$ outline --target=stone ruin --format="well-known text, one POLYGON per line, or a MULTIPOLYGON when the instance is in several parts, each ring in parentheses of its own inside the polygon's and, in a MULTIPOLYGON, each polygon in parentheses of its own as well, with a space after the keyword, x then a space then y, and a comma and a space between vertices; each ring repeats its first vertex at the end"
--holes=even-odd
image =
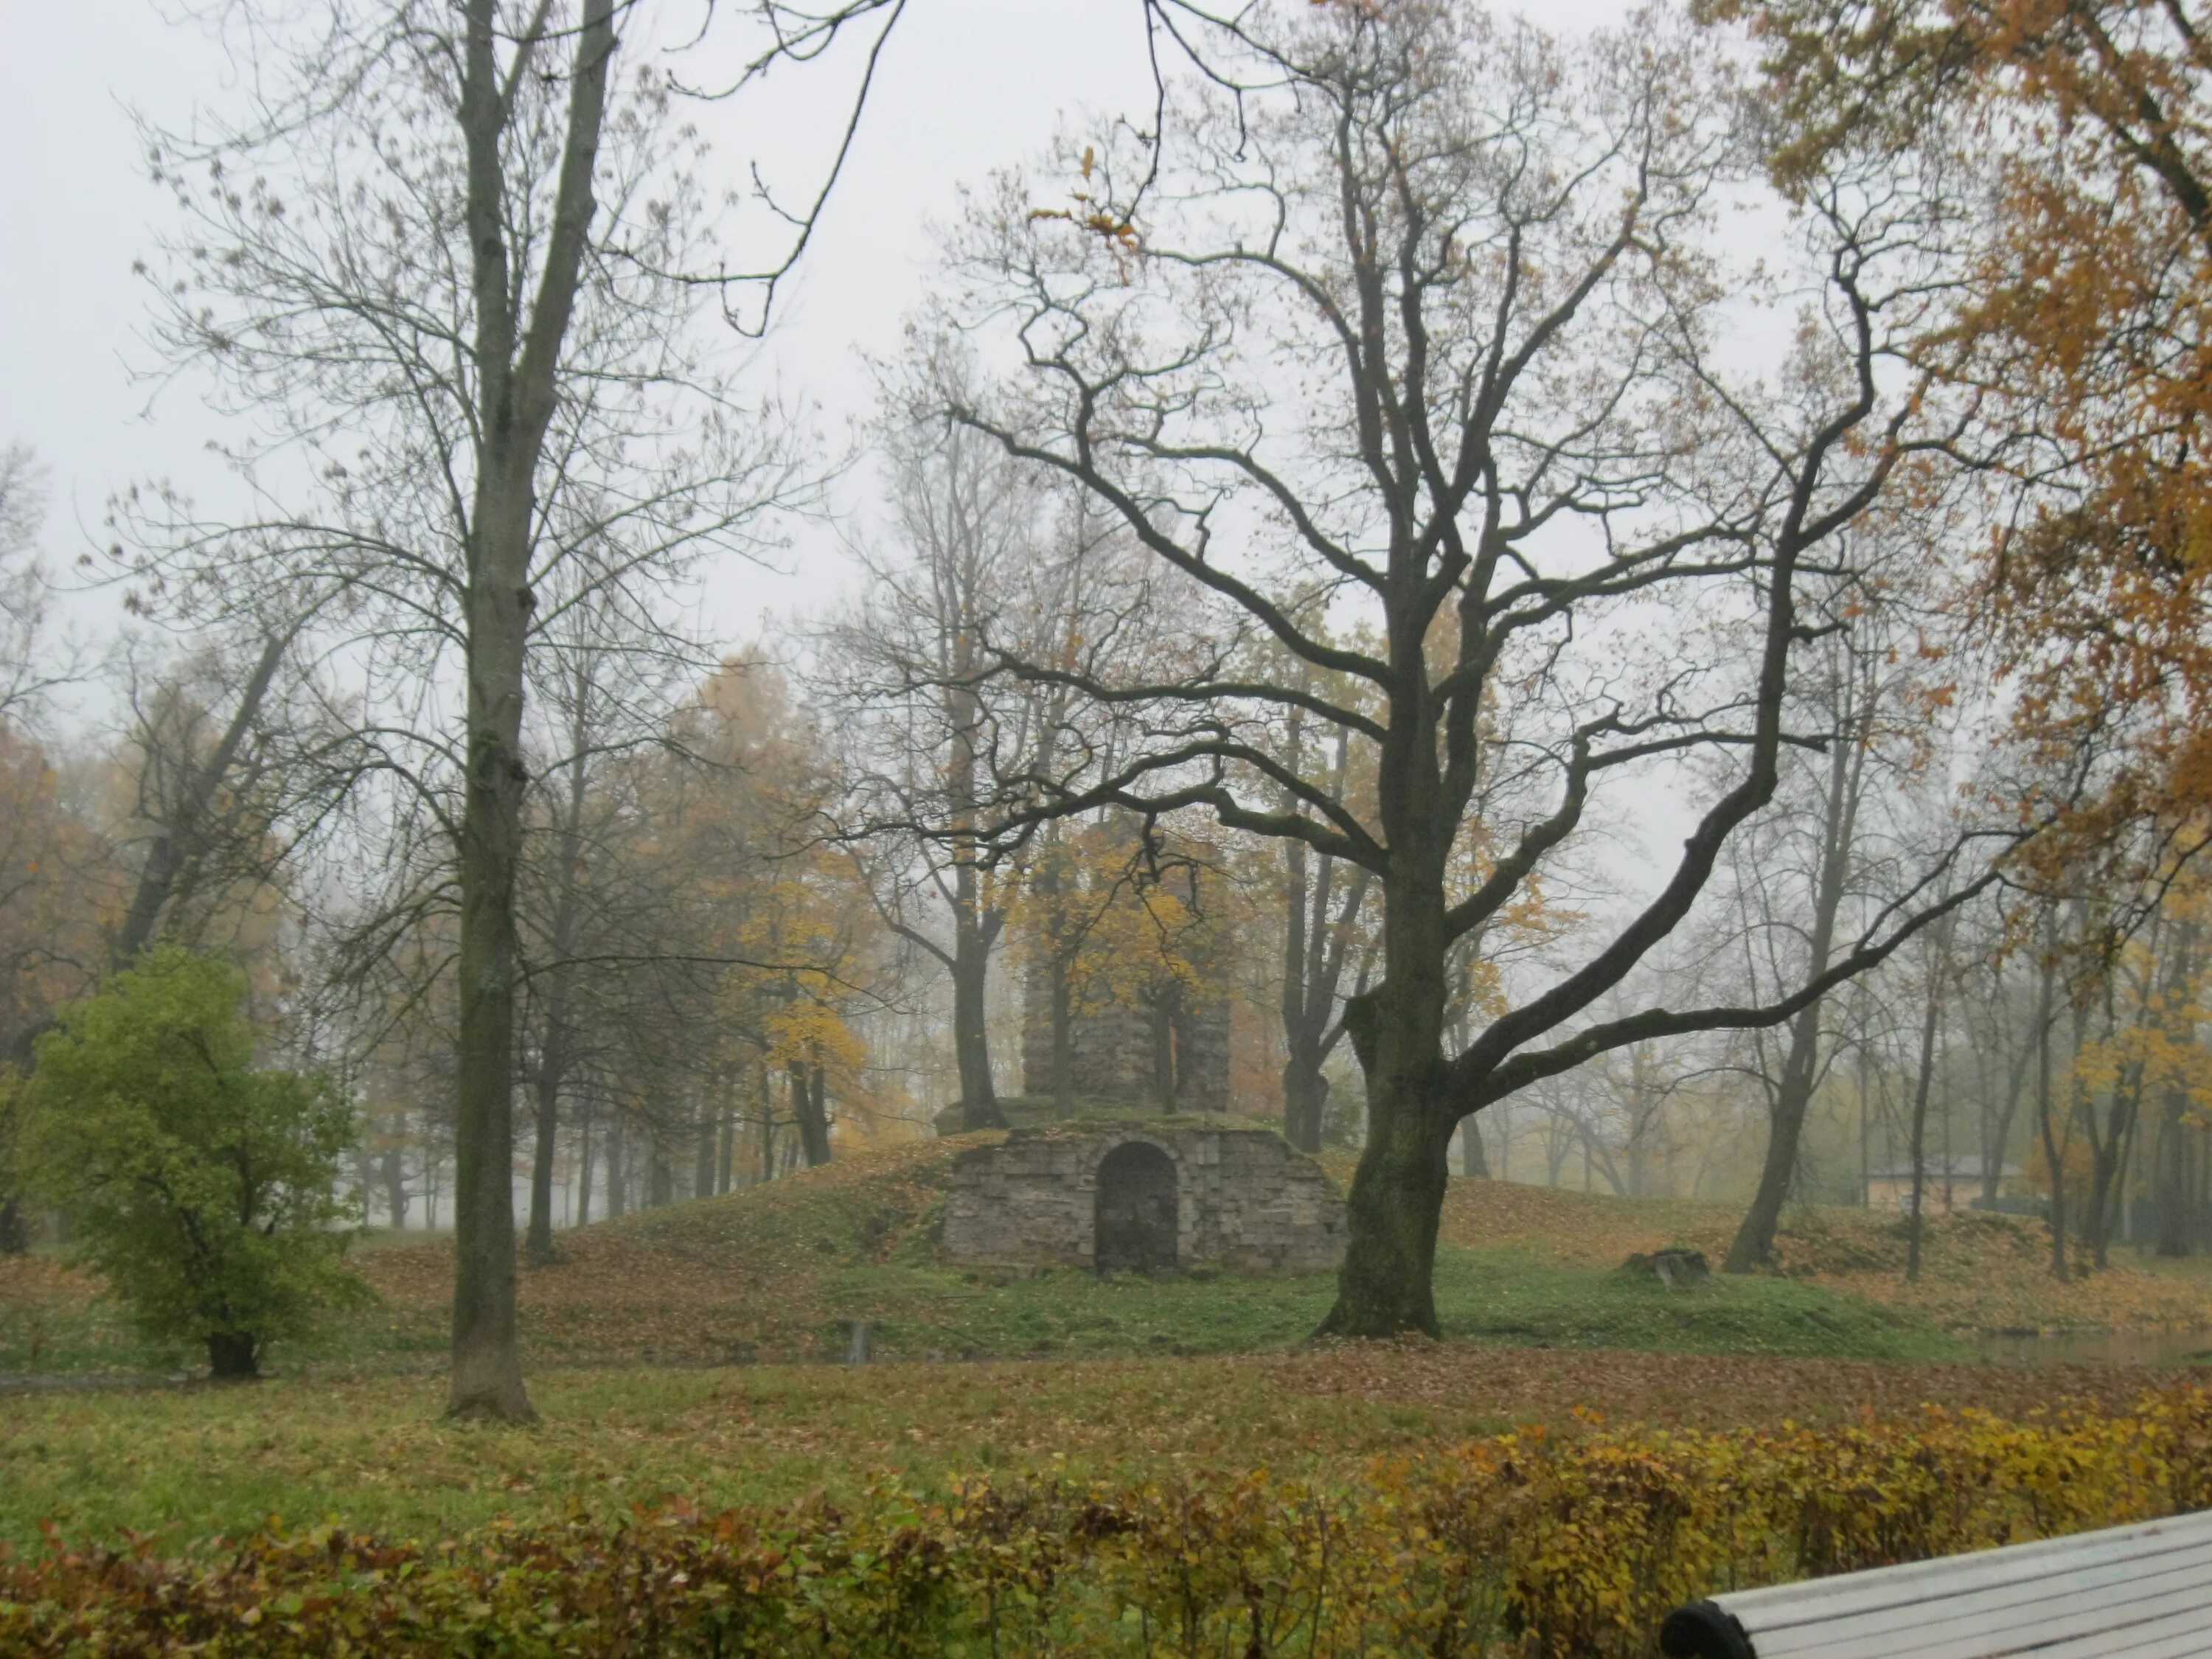
MULTIPOLYGON (((1086 1102, 1142 1105, 1202 1113, 1223 1113, 1230 1108, 1231 1060, 1231 1013, 1229 998, 1202 988, 1219 983, 1210 963, 1194 986, 1184 985, 1153 1002, 1073 1008, 1066 1016, 1070 1092, 1086 1102)), ((1048 976, 1033 969, 1024 980, 1022 1050, 1024 1096, 1040 1102, 1054 1097, 1054 992, 1048 976)))
POLYGON ((998 1267, 1065 1266, 1109 1271, 1212 1267, 1233 1272, 1307 1273, 1334 1271, 1343 1256, 1346 1225, 1343 1201, 1318 1164, 1294 1151, 1273 1131, 1133 1122, 1114 1129, 1015 1130, 1003 1144, 965 1151, 955 1164, 942 1231, 941 1255, 951 1264, 998 1267))
POLYGON ((1080 908, 1097 913, 1058 945, 1039 936, 1022 983, 1022 1095, 1031 1101, 1152 1108, 1165 1112, 1224 1113, 1231 1109, 1232 1020, 1229 984, 1234 942, 1219 927, 1201 925, 1208 915, 1212 850, 1126 816, 1099 825, 1092 849, 1127 861, 1127 868, 1106 884, 1095 870, 1089 888, 1076 877, 1080 908), (1096 922, 1138 888, 1156 889, 1182 908, 1184 921, 1170 926, 1171 951, 1181 959, 1178 969, 1118 959, 1101 973, 1098 955, 1118 948, 1091 935, 1096 922))

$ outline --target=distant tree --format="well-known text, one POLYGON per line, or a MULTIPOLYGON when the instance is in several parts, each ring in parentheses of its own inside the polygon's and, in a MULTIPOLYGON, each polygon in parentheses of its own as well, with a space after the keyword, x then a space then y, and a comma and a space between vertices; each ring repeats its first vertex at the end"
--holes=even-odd
POLYGON ((1784 187, 1804 192, 1845 156, 1905 156, 1913 168, 1973 178, 1983 205, 1932 291, 1945 293, 1911 354, 1942 379, 1972 389, 1984 422, 2027 453, 2039 488, 1985 542, 1967 599, 1996 666, 2018 690, 2008 701, 2012 738, 2082 781, 2060 834, 2041 837, 2035 856, 2045 884, 2063 890, 2062 866, 2107 866, 2094 884, 2163 881, 2207 846, 2212 825, 2212 568, 2202 553, 2212 489, 2206 438, 2212 410, 2212 41, 2202 6, 2179 0, 1697 0, 1699 14, 1745 25, 1768 77, 1770 164, 1784 187))
POLYGON ((23 445, 0 447, 0 720, 18 726, 36 726, 50 692, 74 678, 79 664, 77 651, 52 637, 48 575, 38 556, 37 543, 46 506, 46 477, 34 453, 23 445))
POLYGON ((306 1329, 319 1311, 366 1296, 365 1287, 340 1267, 351 1210, 337 1188, 339 1164, 354 1135, 350 1108, 318 1079, 253 1066, 254 1030, 244 1014, 245 976, 222 960, 162 946, 110 979, 100 993, 63 1011, 58 1028, 39 1041, 36 1073, 17 1086, 21 1165, 35 1194, 68 1213, 79 1260, 98 1271, 149 1336, 205 1344, 216 1377, 252 1377, 268 1341, 306 1329))

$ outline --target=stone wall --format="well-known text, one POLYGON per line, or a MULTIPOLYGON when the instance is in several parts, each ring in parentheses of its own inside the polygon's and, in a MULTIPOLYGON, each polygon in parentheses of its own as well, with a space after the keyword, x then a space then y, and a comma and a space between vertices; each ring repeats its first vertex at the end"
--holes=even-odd
MULTIPOLYGON (((1155 1013, 1150 1006, 1117 1004, 1071 1013, 1069 1036, 1071 1096, 1089 1101, 1160 1105, 1155 1013)), ((1174 1018, 1177 1079, 1176 1109, 1200 1112, 1226 1112, 1230 1097, 1231 1011, 1228 999, 1185 990, 1183 1006, 1174 1018)), ((1034 1099, 1049 1099, 1053 1093, 1053 1030, 1050 982, 1044 972, 1033 970, 1024 983, 1023 1095, 1034 1099)))
POLYGON ((1094 1260, 1098 1166, 1113 1149, 1134 1139, 1165 1151, 1176 1168, 1177 1265, 1249 1272, 1333 1272, 1341 1261, 1346 1234, 1343 1201, 1317 1164, 1292 1150, 1274 1132, 1146 1124, 1120 1131, 1015 1131, 1002 1145, 964 1152, 955 1164, 940 1246, 945 1261, 962 1265, 1092 1267, 1094 1260))

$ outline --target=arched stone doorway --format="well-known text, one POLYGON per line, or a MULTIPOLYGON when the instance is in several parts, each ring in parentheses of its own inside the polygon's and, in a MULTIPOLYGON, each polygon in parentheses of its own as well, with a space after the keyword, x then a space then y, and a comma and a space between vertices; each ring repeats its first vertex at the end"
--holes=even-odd
POLYGON ((1093 1261, 1099 1271, 1152 1270, 1176 1267, 1178 1260, 1178 1204, 1176 1165, 1170 1154, 1146 1141, 1130 1141, 1114 1148, 1097 1166, 1093 1261))

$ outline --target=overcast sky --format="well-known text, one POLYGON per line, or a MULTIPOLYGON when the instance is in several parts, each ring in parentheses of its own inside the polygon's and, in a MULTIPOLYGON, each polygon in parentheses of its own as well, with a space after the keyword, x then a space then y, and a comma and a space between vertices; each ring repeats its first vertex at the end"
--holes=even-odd
MULTIPOLYGON (((58 563, 96 541, 104 498, 133 479, 156 477, 219 493, 218 471, 204 449, 211 429, 191 386, 160 387, 133 378, 144 366, 143 289, 131 270, 165 222, 164 199, 147 183, 130 115, 136 109, 164 124, 185 122, 195 105, 225 106, 235 85, 233 68, 204 31, 163 21, 177 9, 157 0, 69 0, 62 4, 14 6, 8 53, 0 56, 0 443, 28 442, 48 465, 53 499, 44 543, 58 563)), ((1151 88, 1136 0, 914 0, 890 50, 853 161, 781 313, 764 372, 821 404, 825 428, 837 433, 866 411, 868 389, 862 356, 891 349, 926 279, 931 225, 953 214, 959 185, 1042 152, 1062 122, 1101 113, 1149 117, 1151 88)), ((710 599, 737 641, 758 629, 763 612, 813 604, 843 580, 833 537, 803 532, 783 580, 741 567, 716 574, 710 599)), ((1536 9, 1548 26, 1577 27, 1620 14, 1614 0, 1549 0, 1536 9)), ((726 143, 720 153, 736 184, 750 155, 726 143)))

